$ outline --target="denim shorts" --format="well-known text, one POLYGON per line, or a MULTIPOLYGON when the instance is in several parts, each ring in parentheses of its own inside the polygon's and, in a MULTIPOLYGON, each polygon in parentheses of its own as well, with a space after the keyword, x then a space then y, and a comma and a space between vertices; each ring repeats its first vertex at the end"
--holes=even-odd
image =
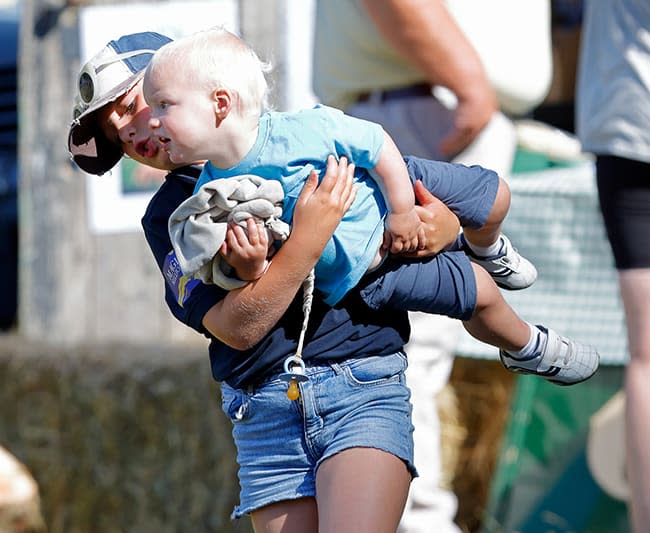
POLYGON ((413 477, 417 475, 413 462, 413 447, 410 394, 405 382, 406 356, 401 352, 393 354, 352 359, 321 366, 307 366, 306 374, 310 379, 300 385, 300 400, 292 401, 287 398, 287 384, 276 375, 251 390, 234 389, 222 382, 222 408, 232 423, 239 467, 240 501, 232 516, 236 518, 275 502, 315 496, 315 477, 317 468, 326 459, 341 451, 356 447, 369 447, 383 450, 403 460, 413 477))

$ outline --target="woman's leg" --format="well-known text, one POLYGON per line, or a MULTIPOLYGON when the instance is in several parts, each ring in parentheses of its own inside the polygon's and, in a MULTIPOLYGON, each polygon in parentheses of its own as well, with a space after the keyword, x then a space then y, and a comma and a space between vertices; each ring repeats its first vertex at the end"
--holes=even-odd
POLYGON ((650 327, 650 269, 631 269, 619 271, 619 279, 627 326, 629 347, 631 359, 626 369, 625 380, 626 408, 626 443, 627 473, 630 486, 632 523, 634 532, 650 531, 650 444, 650 387, 650 327))
POLYGON ((293 500, 288 500, 272 504, 255 511, 251 513, 251 518, 254 529, 256 533, 318 533, 318 514, 315 499, 310 497, 293 500))
POLYGON ((322 366, 310 365, 305 369, 309 380, 301 385, 301 402, 290 402, 286 397, 286 382, 274 380, 252 392, 233 389, 222 383, 223 408, 233 421, 240 468, 241 502, 236 509, 236 516, 250 513, 257 533, 303 533, 378 531, 395 531, 405 502, 411 477, 414 473, 411 410, 404 374, 407 365, 406 356, 399 352, 390 355, 353 358, 322 366))
POLYGON ((357 533, 362 532, 385 533, 395 533, 407 498, 411 477, 406 465, 401 459, 387 452, 374 448, 350 448, 334 455, 323 462, 316 473, 316 487, 319 522, 319 533, 357 533))
POLYGON ((633 531, 640 533, 650 531, 650 430, 647 423, 650 416, 650 390, 648 386, 650 378, 650 307, 650 185, 649 179, 650 163, 612 156, 598 155, 596 163, 599 203, 618 272, 621 297, 625 313, 630 361, 625 371, 626 419, 625 435, 627 472, 630 488, 630 506, 633 531))

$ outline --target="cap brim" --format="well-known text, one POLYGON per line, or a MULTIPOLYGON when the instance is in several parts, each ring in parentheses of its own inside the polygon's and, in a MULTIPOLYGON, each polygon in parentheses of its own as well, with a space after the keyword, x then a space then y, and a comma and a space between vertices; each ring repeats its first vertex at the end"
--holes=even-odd
POLYGON ((85 120, 86 128, 83 124, 73 125, 70 130, 68 140, 68 145, 71 156, 75 163, 83 170, 88 173, 98 175, 103 175, 114 167, 124 155, 121 146, 110 141, 104 136, 103 132, 96 127, 96 122, 89 120, 85 120))
POLYGON ((81 169, 91 174, 102 175, 114 167, 123 155, 122 148, 107 139, 99 127, 96 120, 96 112, 107 104, 112 102, 124 94, 139 82, 145 73, 143 69, 115 87, 76 118, 70 126, 68 140, 68 148, 72 158, 81 169))

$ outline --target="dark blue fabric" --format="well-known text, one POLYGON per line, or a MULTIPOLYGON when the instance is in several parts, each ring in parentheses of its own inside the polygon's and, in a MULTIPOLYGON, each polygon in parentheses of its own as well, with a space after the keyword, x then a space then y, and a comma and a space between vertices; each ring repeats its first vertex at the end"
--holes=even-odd
POLYGON ((8 329, 14 325, 17 317, 18 260, 18 216, 17 183, 18 163, 16 154, 0 151, 0 330, 8 329))
MULTIPOLYGON (((449 316, 463 320, 471 318, 475 308, 477 299, 475 276, 468 258, 462 251, 447 251, 430 258, 418 259, 389 259, 366 278, 366 286, 361 292, 362 299, 373 309, 385 308, 392 310, 418 311, 449 316)), ((466 166, 411 157, 405 159, 412 181, 421 180, 425 187, 450 208, 459 218, 462 226, 479 227, 484 225, 494 204, 499 183, 498 176, 495 172, 479 166, 466 166)))
MULTIPOLYGON (((176 318, 211 339, 209 350, 213 378, 218 381, 225 381, 234 388, 244 388, 260 382, 268 375, 282 371, 284 359, 295 352, 303 318, 302 295, 300 291, 286 313, 266 337, 252 349, 244 351, 235 350, 209 335, 200 323, 206 312, 227 293, 214 285, 197 284, 185 297, 181 307, 172 288, 166 283, 165 293, 167 304, 176 318)), ((329 307, 315 295, 303 352, 306 363, 335 361, 370 355, 390 355, 400 350, 407 341, 410 333, 407 314, 403 312, 373 311, 363 303, 357 290, 353 291, 333 309, 329 307)), ((151 201, 142 220, 145 235, 162 273, 171 248, 166 222, 174 209, 193 192, 198 170, 194 167, 187 167, 170 173, 151 201)))
POLYGON ((17 74, 19 17, 8 12, 0 18, 0 330, 8 329, 16 324, 17 313, 18 271, 18 195, 17 116, 17 74))
POLYGON ((405 260, 388 259, 378 269, 368 276, 368 283, 361 293, 363 300, 373 309, 418 311, 433 314, 443 315, 463 320, 470 319, 475 309, 477 296, 475 277, 469 259, 465 252, 443 252, 435 256, 421 259, 405 260))
MULTIPOLYGON (((17 106, 17 74, 19 18, 9 17, 0 21, 0 156, 10 155, 16 158, 18 117, 17 106)), ((2 192, 2 184, 0 184, 0 195, 2 192)))
MULTIPOLYGON (((140 32, 142 33, 131 34, 123 36, 116 40, 110 41, 109 44, 118 54, 140 50, 157 50, 164 45, 172 41, 170 38, 154 32, 140 32)), ((134 74, 146 68, 150 61, 153 53, 147 54, 139 54, 129 58, 122 60, 134 74)))
POLYGON ((426 188, 445 204, 459 219, 463 227, 477 228, 483 226, 486 222, 494 204, 499 184, 498 175, 493 171, 477 165, 472 166, 429 160, 410 156, 404 158, 412 181, 421 180, 426 188))

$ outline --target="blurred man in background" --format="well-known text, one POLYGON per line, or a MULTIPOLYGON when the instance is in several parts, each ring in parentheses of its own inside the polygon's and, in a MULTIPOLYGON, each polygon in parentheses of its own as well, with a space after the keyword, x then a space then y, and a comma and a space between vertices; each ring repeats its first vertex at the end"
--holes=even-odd
MULTIPOLYGON (((348 114, 380 123, 394 139, 403 154, 484 166, 508 178, 516 149, 515 129, 508 116, 524 115, 542 101, 549 90, 552 75, 549 0, 473 2, 465 0, 317 0, 315 27, 313 89, 322 103, 343 109, 348 114)), ((457 505, 455 495, 441 487, 440 426, 435 397, 448 381, 461 328, 460 323, 448 318, 411 314, 412 339, 408 346, 409 360, 408 381, 412 394, 415 447, 415 459, 420 475, 412 484, 400 530, 404 533, 430 532, 432 527, 439 532, 459 532, 454 520, 457 505)))

